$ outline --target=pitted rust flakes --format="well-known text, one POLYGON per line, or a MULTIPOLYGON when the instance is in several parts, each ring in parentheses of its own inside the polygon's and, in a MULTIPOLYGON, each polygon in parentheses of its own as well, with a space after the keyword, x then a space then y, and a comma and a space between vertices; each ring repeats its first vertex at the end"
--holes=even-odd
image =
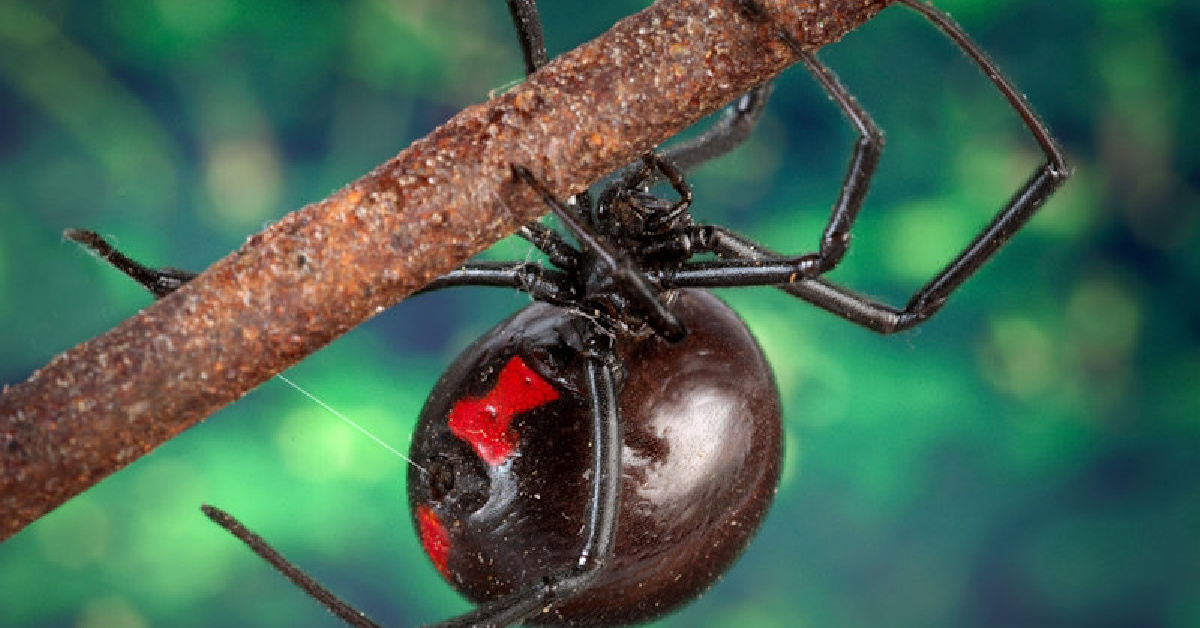
MULTIPOLYGON (((769 23, 750 22, 729 0, 661 0, 647 10, 618 22, 611 31, 553 61, 523 84, 485 104, 474 105, 369 174, 326 199, 284 217, 190 283, 103 335, 57 356, 25 382, 6 388, 0 396, 0 539, 9 537, 40 516, 415 290, 547 210, 534 193, 511 180, 510 163, 527 165, 561 197, 576 193, 795 62, 769 23)), ((892 0, 829 0, 818 3, 789 0, 760 0, 771 15, 811 50, 835 40, 885 7, 892 0)))

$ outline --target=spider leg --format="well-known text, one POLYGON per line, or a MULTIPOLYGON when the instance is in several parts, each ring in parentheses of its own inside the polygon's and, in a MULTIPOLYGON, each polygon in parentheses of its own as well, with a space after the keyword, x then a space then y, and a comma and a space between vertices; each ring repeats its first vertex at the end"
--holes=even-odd
POLYGON ((507 0, 508 8, 519 38, 525 64, 527 75, 534 73, 548 62, 548 55, 545 45, 542 27, 535 0, 507 0))
POLYGON ((475 626, 504 627, 534 619, 554 604, 566 600, 587 588, 610 558, 614 548, 620 496, 620 481, 622 473, 621 419, 618 408, 613 364, 615 357, 611 346, 596 348, 586 361, 586 375, 592 423, 591 489, 586 513, 582 547, 576 563, 567 569, 545 577, 521 590, 499 599, 482 604, 474 611, 428 628, 467 628, 475 626))
MULTIPOLYGON (((688 171, 708 161, 722 156, 738 147, 749 137, 764 112, 773 87, 771 83, 765 83, 746 92, 725 109, 720 119, 700 135, 649 153, 662 162, 672 165, 678 171, 688 171)), ((658 182, 661 176, 669 179, 678 193, 681 187, 676 181, 682 179, 682 175, 673 178, 666 170, 659 168, 658 173, 647 176, 644 183, 648 185, 658 182)), ((636 176, 642 168, 641 164, 634 166, 627 166, 622 177, 626 179, 636 176)))
POLYGON ((708 161, 724 155, 742 144, 749 136, 757 124, 765 110, 772 87, 772 83, 766 83, 748 91, 726 108, 718 121, 711 127, 700 135, 689 140, 677 143, 663 149, 659 152, 666 160, 675 164, 680 170, 688 171, 708 161))
POLYGON ((547 269, 534 262, 495 262, 481 261, 469 263, 434 280, 414 294, 420 294, 451 287, 474 286, 500 287, 516 289, 527 293, 536 300, 554 304, 569 304, 577 301, 578 291, 566 273, 553 269, 547 269))
MULTIPOLYGON (((839 195, 821 239, 817 253, 796 257, 797 269, 804 278, 815 277, 834 268, 845 255, 851 236, 850 229, 861 207, 882 152, 884 141, 883 134, 871 117, 828 67, 821 63, 814 53, 806 50, 797 39, 776 23, 776 33, 798 56, 855 128, 858 135, 839 195)), ((766 10, 754 0, 739 0, 744 12, 751 20, 761 22, 771 20, 766 10)))
POLYGON ((538 222, 531 222, 517 229, 516 234, 544 253, 554 265, 565 270, 572 270, 578 267, 581 261, 579 252, 562 238, 558 233, 538 222))
POLYGON ((229 513, 210 505, 203 505, 200 510, 209 518, 241 541, 283 575, 325 607, 333 614, 349 625, 358 628, 382 628, 381 626, 343 600, 293 564, 258 535, 247 528, 229 513))
POLYGON ((703 240, 703 249, 737 259, 690 263, 678 270, 659 273, 651 272, 649 277, 664 288, 699 287, 709 288, 771 285, 851 322, 885 335, 907 329, 927 318, 906 309, 898 309, 849 290, 822 277, 806 278, 799 276, 790 260, 739 234, 723 228, 706 226, 699 228, 698 240, 703 240))
POLYGON ((897 0, 919 13, 936 26, 971 58, 998 89, 1021 118, 1045 154, 1047 161, 1037 169, 987 227, 949 264, 913 296, 906 308, 923 319, 940 308, 951 293, 956 289, 1019 230, 1046 201, 1071 175, 1062 152, 1050 132, 1021 94, 992 61, 947 14, 917 0, 897 0))
MULTIPOLYGON (((667 276, 653 276, 665 287, 701 286, 709 287, 777 284, 780 289, 828 310, 848 320, 881 333, 890 333, 909 328, 927 319, 939 310, 952 293, 1007 242, 1066 180, 1070 172, 1060 149, 1050 135, 1049 130, 1002 72, 947 15, 918 0, 896 0, 920 13, 946 34, 976 63, 1018 114, 1045 154, 1046 160, 965 248, 932 279, 914 293, 905 306, 900 309, 876 302, 823 279, 814 279, 805 272, 804 258, 780 257, 754 242, 721 228, 703 227, 696 232, 701 248, 739 259, 690 263, 667 276)), ((847 195, 844 190, 852 183, 858 158, 858 148, 843 188, 843 198, 848 199, 858 192, 847 195)), ((837 209, 826 234, 837 231, 837 209)), ((855 208, 848 205, 847 218, 852 219, 855 208)), ((786 41, 791 37, 779 29, 786 41)), ((865 183, 859 189, 865 193, 865 183)))
POLYGON ((814 53, 801 52, 801 59, 854 126, 859 135, 856 141, 840 192, 822 237, 810 276, 822 274, 834 268, 844 256, 851 238, 850 230, 864 199, 882 152, 884 141, 883 135, 871 117, 841 83, 830 69, 818 60, 814 53))
POLYGON ((139 263, 120 252, 96 232, 82 229, 69 229, 64 232, 64 237, 81 245, 97 256, 106 261, 151 292, 157 298, 164 297, 195 277, 196 273, 168 267, 155 269, 139 263))
POLYGON ((608 271, 613 283, 629 296, 641 304, 653 329, 668 342, 679 342, 686 336, 685 328, 675 315, 671 313, 659 297, 659 290, 652 285, 644 272, 637 268, 627 255, 599 236, 591 225, 565 204, 556 198, 534 174, 523 166, 513 164, 512 169, 514 177, 533 188, 578 241, 585 251, 597 261, 597 270, 602 269, 608 271))

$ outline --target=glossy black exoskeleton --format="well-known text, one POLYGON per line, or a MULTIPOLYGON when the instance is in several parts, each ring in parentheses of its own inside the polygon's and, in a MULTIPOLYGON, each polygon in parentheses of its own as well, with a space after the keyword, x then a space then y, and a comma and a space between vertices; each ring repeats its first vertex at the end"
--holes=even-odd
MULTIPOLYGON (((732 0, 743 18, 776 31, 837 103, 859 134, 838 199, 815 253, 782 257, 728 229, 696 223, 689 212, 692 194, 681 172, 735 148, 757 123, 770 89, 765 84, 743 95, 714 127, 693 140, 644 157, 604 189, 595 207, 586 193, 564 202, 554 197, 531 170, 514 163, 512 179, 536 190, 578 244, 535 222, 517 232, 544 253, 555 269, 525 262, 472 262, 434 281, 426 290, 474 284, 525 290, 536 302, 495 328, 465 351, 438 382, 421 415, 410 454, 421 471, 410 473, 409 498, 421 543, 440 573, 479 607, 438 627, 633 624, 659 616, 698 595, 725 571, 753 536, 769 507, 779 475, 781 447, 780 408, 773 377, 753 336, 731 310, 701 287, 772 286, 881 334, 910 328, 928 318, 1039 209, 1069 174, 1061 152, 1035 114, 995 66, 948 17, 918 0, 895 0, 922 14, 958 44, 980 67, 1018 113, 1046 155, 1046 161, 964 250, 899 308, 872 301, 824 278, 846 253, 851 230, 882 149, 882 133, 826 66, 775 22, 756 0, 732 0), (650 187, 663 178, 672 185, 674 198, 657 196, 650 187)), ((207 506, 205 512, 352 626, 378 626, 304 574, 228 514, 207 506)), ((148 269, 122 255, 93 233, 73 230, 67 237, 85 243, 161 297, 192 277, 188 272, 148 269)), ((508 0, 530 74, 547 60, 534 1, 508 0)))

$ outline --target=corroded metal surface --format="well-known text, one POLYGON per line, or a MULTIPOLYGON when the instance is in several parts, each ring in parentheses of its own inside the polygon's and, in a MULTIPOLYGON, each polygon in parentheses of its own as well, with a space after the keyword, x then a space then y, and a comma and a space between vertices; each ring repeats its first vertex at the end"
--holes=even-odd
MULTIPOLYGON (((751 20, 735 1, 662 0, 591 42, 555 60, 521 86, 489 102, 471 107, 375 170, 327 199, 286 216, 182 288, 105 334, 59 355, 24 382, 0 393, 0 539, 9 537, 37 518, 232 401, 540 214, 546 207, 509 175, 512 162, 526 165, 562 197, 580 190, 796 61, 770 22, 751 20)), ((891 0, 762 1, 763 5, 805 45, 816 48, 836 40, 881 10, 891 0)))

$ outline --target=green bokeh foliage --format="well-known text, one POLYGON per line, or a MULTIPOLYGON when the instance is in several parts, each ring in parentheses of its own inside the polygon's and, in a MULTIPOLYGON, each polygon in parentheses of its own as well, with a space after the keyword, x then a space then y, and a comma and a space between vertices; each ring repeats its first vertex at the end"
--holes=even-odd
MULTIPOLYGON (((939 0, 994 54, 1064 142, 1077 175, 1024 232, 929 324, 897 337, 878 337, 769 290, 725 291, 766 347, 784 396, 789 455, 778 502, 759 539, 721 586, 662 626, 1200 626, 1200 379, 1197 210, 1200 11, 1193 2, 993 1, 939 0)), ((521 76, 517 49, 501 2, 398 0, 185 3, 169 0, 0 2, 0 382, 17 382, 58 352, 111 327, 149 301, 136 287, 59 237, 66 227, 94 227, 146 262, 202 269, 266 223, 353 180, 462 107, 521 76)), ((387 625, 401 627, 442 619, 465 607, 423 560, 407 519, 403 463, 276 380, 0 545, 0 627, 338 626, 330 616, 199 515, 198 504, 211 502, 232 511, 314 574, 387 625)), ((986 82, 932 28, 894 8, 822 53, 888 133, 888 147, 848 258, 833 276, 870 293, 898 302, 960 247, 1038 163, 1036 148, 986 82)), ((701 219, 730 224, 784 251, 811 250, 839 183, 853 135, 802 69, 785 74, 761 129, 741 151, 693 175, 701 219)), ((528 299, 507 292, 463 289, 407 301, 293 369, 288 375, 396 446, 404 446, 424 396, 455 352, 528 299)), ((544 2, 552 54, 592 37, 640 4, 544 2)), ((527 246, 507 240, 490 253, 497 258, 525 257, 527 246)))

